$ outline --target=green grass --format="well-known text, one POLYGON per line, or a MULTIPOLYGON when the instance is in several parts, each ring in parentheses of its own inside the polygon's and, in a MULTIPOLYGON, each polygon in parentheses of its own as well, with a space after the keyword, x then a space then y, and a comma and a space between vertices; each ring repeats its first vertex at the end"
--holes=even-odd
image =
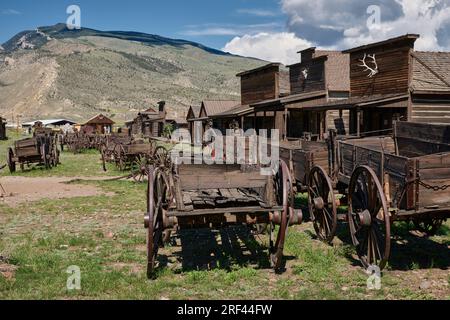
MULTIPOLYGON (((16 269, 12 278, 6 278, 0 275, 0 299, 313 299, 449 299, 448 288, 450 278, 445 268, 450 240, 448 222, 437 236, 430 239, 418 239, 410 245, 395 248, 393 263, 383 274, 381 291, 368 291, 366 287, 367 276, 352 256, 355 250, 346 242, 338 242, 332 247, 316 241, 311 223, 290 227, 285 248, 287 271, 279 275, 272 272, 268 266, 267 251, 262 252, 268 239, 263 236, 249 239, 227 249, 224 245, 215 245, 213 239, 219 238, 205 231, 206 238, 188 233, 187 239, 192 241, 182 246, 170 246, 160 251, 159 260, 164 267, 158 270, 156 279, 151 281, 146 278, 145 230, 143 226, 143 213, 145 209, 145 184, 136 184, 129 181, 85 181, 80 183, 93 185, 113 195, 55 200, 43 200, 32 203, 24 203, 15 208, 11 208, 0 202, 0 257, 0 265, 5 264, 16 269), (67 268, 74 265, 81 267, 81 291, 70 291, 66 290, 67 268), (418 289, 421 281, 427 278, 447 285, 439 289, 425 290, 418 289), (423 264, 419 258, 429 255, 429 265, 423 264), (205 265, 210 264, 210 269, 198 262, 206 258, 205 265), (406 266, 396 264, 403 259, 406 266), (217 259, 211 259, 212 252, 217 259), (218 260, 215 266, 210 263, 218 260)), ((63 154, 63 165, 52 171, 36 170, 16 174, 30 177, 57 176, 101 175, 97 153, 89 152, 79 155, 63 154)), ((400 235, 409 241, 407 227, 401 224, 397 228, 400 235)), ((12 140, 0 143, 1 153, 12 140)), ((306 197, 299 195, 298 202, 303 204, 306 197)), ((231 228, 230 240, 234 234, 231 228)), ((347 233, 345 225, 342 233, 347 233)))
MULTIPOLYGON (((107 164, 107 172, 104 172, 102 167, 101 156, 97 150, 86 150, 79 154, 74 154, 66 149, 66 150, 60 154, 61 165, 50 170, 45 170, 43 167, 33 164, 29 167, 25 166, 25 171, 21 171, 20 166, 16 166, 17 171, 12 176, 37 177, 97 177, 120 176, 127 174, 117 170, 113 164, 107 164)), ((14 130, 8 130, 8 140, 4 141, 0 141, 0 166, 7 163, 6 157, 8 148, 13 146, 15 140, 27 138, 30 136, 18 133, 14 130)), ((11 175, 7 167, 2 172, 1 170, 0 175, 11 175)))

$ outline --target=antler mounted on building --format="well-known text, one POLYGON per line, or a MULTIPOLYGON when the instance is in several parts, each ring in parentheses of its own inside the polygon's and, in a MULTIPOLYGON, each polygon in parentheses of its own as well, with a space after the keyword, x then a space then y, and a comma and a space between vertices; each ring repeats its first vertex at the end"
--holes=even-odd
POLYGON ((375 54, 371 55, 364 54, 364 58, 362 60, 358 60, 360 61, 364 64, 358 66, 367 68, 366 69, 366 71, 370 71, 369 75, 367 76, 370 78, 374 77, 375 75, 379 73, 377 61, 376 63, 376 56, 375 54), (366 62, 366 58, 368 58, 372 59, 372 62, 371 62, 374 66, 374 68, 369 67, 366 62))

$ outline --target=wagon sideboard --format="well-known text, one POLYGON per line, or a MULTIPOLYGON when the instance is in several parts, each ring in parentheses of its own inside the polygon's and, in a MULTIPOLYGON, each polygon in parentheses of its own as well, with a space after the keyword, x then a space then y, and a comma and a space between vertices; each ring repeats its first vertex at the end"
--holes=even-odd
MULTIPOLYGON (((367 165, 374 170, 383 185, 387 200, 391 207, 399 210, 400 215, 408 213, 412 214, 430 211, 450 211, 450 189, 444 187, 450 184, 450 152, 433 153, 434 150, 447 150, 445 143, 430 140, 422 145, 421 136, 417 132, 405 138, 394 139, 390 137, 372 138, 338 142, 337 153, 338 153, 339 181, 348 184, 355 168, 362 165, 367 165)), ((399 125, 397 131, 408 132, 407 125, 399 125)))
POLYGON ((320 142, 304 141, 298 140, 300 141, 283 142, 280 146, 280 159, 284 160, 289 165, 295 179, 299 183, 303 186, 307 185, 308 174, 314 166, 320 166, 328 172, 329 166, 329 157, 327 143, 325 142, 320 142))
POLYGON ((36 138, 31 138, 22 140, 15 142, 15 155, 17 159, 17 160, 22 158, 33 157, 40 157, 40 153, 38 141, 36 138))

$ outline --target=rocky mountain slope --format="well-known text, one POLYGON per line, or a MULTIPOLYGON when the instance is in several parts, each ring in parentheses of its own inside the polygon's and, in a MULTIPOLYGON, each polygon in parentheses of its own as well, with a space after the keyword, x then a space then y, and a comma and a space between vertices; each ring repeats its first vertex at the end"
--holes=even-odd
POLYGON ((188 41, 169 39, 154 35, 132 32, 105 32, 88 29, 73 31, 66 29, 65 25, 59 24, 51 27, 41 27, 36 30, 23 32, 15 36, 0 47, 0 115, 11 120, 19 114, 25 120, 52 118, 69 118, 80 122, 100 112, 113 116, 119 123, 130 119, 140 110, 146 109, 160 100, 166 101, 173 116, 183 117, 189 105, 196 104, 205 99, 239 99, 239 82, 235 75, 241 71, 260 66, 265 63, 259 60, 235 56, 188 41))

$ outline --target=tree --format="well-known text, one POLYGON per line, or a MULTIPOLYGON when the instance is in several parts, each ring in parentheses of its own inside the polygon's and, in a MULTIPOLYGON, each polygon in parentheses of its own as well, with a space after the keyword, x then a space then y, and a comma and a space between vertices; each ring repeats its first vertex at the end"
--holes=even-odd
POLYGON ((173 124, 165 124, 163 130, 163 136, 166 138, 170 138, 174 130, 174 128, 173 124))

